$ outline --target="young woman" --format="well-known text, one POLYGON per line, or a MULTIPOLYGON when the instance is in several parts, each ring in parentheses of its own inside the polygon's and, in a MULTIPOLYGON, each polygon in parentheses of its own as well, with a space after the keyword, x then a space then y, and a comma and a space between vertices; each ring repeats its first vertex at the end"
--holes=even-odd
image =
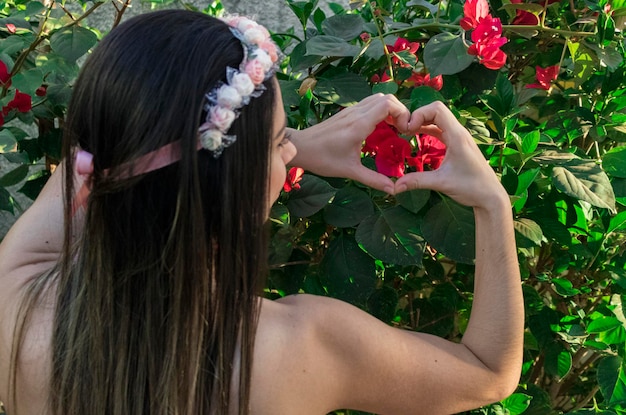
POLYGON ((22 215, 0 246, 0 392, 8 415, 63 414, 324 414, 335 409, 348 408, 384 414, 449 414, 503 399, 516 388, 521 363, 523 310, 509 198, 469 135, 442 103, 431 104, 411 113, 393 96, 374 95, 307 131, 286 130, 280 92, 274 77, 278 57, 265 29, 246 18, 233 17, 224 21, 188 11, 163 11, 135 17, 111 31, 88 59, 75 86, 65 125, 64 159, 32 207, 22 215), (354 307, 333 299, 299 295, 273 302, 259 298, 265 274, 267 213, 279 194, 290 162, 322 175, 349 177, 390 193, 430 187, 474 208, 477 226, 475 303, 463 343, 455 344, 433 336, 391 328, 354 307), (438 171, 408 174, 395 182, 361 166, 359 152, 363 139, 385 118, 405 133, 427 132, 438 136, 448 147, 445 160, 438 171))

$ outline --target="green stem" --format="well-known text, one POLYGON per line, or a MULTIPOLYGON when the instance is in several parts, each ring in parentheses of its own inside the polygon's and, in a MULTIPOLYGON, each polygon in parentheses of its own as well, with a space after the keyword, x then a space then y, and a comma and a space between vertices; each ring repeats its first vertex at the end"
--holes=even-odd
MULTIPOLYGON (((383 46, 384 53, 386 57, 391 79, 392 81, 395 78, 392 63, 391 56, 388 49, 384 39, 384 35, 381 28, 379 24, 379 16, 376 15, 374 7, 372 5, 370 0, 367 0, 367 3, 370 8, 378 34, 378 38, 379 38, 383 46)), ((390 34, 391 32, 387 33, 390 34)))

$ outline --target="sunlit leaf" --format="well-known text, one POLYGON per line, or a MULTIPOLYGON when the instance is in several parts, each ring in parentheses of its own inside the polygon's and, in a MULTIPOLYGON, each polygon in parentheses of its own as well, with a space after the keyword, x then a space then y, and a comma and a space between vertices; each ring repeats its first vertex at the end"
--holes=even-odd
POLYGON ((559 190, 570 196, 589 203, 594 206, 608 209, 612 211, 615 210, 615 196, 609 179, 605 172, 593 161, 578 160, 574 159, 553 168, 552 175, 553 182, 559 190))

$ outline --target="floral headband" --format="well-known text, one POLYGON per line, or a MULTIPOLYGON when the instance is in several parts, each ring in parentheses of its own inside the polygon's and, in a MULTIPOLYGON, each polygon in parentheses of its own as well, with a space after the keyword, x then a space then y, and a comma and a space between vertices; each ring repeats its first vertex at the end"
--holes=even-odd
POLYGON ((211 151, 214 157, 218 158, 224 149, 235 142, 237 136, 227 134, 234 120, 239 116, 241 108, 249 103, 251 99, 260 96, 266 89, 263 83, 276 73, 279 56, 278 49, 271 39, 267 29, 247 17, 239 16, 230 16, 221 20, 229 25, 232 33, 241 41, 244 52, 244 58, 238 68, 228 67, 226 71, 227 83, 221 82, 205 95, 206 101, 204 108, 207 114, 205 121, 199 128, 199 139, 201 147, 211 151))

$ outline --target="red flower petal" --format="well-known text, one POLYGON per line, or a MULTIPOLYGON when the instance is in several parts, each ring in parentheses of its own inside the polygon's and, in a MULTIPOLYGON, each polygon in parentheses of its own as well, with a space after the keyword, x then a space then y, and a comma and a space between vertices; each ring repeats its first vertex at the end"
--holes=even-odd
POLYGON ((397 137, 397 133, 387 122, 383 121, 377 124, 373 132, 366 138, 365 143, 362 148, 362 152, 367 154, 376 155, 381 144, 388 139, 392 137, 397 137))
POLYGON ((301 187, 299 183, 302 179, 302 176, 304 172, 303 168, 297 167, 292 167, 288 172, 286 180, 284 184, 283 189, 285 192, 289 192, 294 189, 300 189, 301 187))
POLYGON ((395 177, 400 177, 404 175, 405 163, 405 159, 410 155, 411 147, 407 141, 397 136, 391 137, 379 146, 375 161, 378 172, 385 175, 395 177))
POLYGON ((0 83, 5 84, 10 80, 10 72, 9 74, 8 68, 4 62, 0 60, 0 83))
POLYGON ((469 30, 477 27, 478 23, 489 14, 489 5, 487 0, 469 0, 464 3, 464 17, 460 23, 464 30, 469 30))

